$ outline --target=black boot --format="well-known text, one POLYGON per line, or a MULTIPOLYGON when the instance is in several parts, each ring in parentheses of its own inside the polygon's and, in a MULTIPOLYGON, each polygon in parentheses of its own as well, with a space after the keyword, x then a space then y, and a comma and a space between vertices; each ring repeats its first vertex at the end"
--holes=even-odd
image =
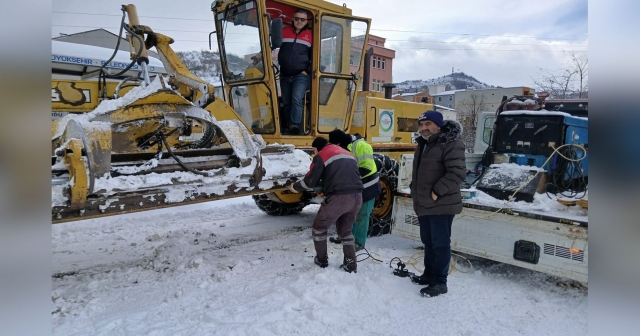
POLYGON ((434 284, 432 280, 428 279, 429 278, 423 275, 413 275, 409 277, 411 278, 412 283, 423 286, 431 286, 434 284))
POLYGON ((340 268, 341 268, 350 273, 352 272, 356 273, 357 271, 357 262, 355 249, 355 245, 347 244, 349 245, 343 245, 343 253, 344 257, 343 259, 343 263, 340 268))
POLYGON ((344 262, 341 266, 340 264, 340 268, 349 273, 357 273, 357 264, 355 260, 350 258, 345 258, 344 262))
POLYGON ((326 240, 322 240, 324 241, 314 241, 314 247, 316 252, 316 256, 314 258, 314 263, 322 268, 324 268, 328 266, 328 260, 327 245, 326 240))
POLYGON ((328 267, 328 258, 323 259, 325 260, 320 260, 317 255, 316 257, 315 255, 314 259, 314 263, 319 266, 319 267, 324 268, 328 267))
POLYGON ((432 297, 447 293, 448 291, 447 286, 444 284, 433 284, 420 290, 420 293, 425 297, 432 297))

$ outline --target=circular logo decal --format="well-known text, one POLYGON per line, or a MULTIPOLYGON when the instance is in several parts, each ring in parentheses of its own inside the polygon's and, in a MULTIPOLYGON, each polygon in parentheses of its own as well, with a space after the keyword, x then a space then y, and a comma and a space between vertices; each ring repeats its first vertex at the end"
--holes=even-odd
POLYGON ((382 131, 387 132, 391 130, 393 126, 393 121, 391 113, 388 111, 383 111, 380 115, 379 120, 380 118, 380 126, 382 131))

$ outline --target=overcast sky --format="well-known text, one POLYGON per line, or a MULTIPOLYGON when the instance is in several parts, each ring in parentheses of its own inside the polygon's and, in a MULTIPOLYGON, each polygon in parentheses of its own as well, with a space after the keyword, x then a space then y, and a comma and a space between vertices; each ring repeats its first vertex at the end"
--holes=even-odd
MULTIPOLYGON (((568 66, 568 52, 574 52, 578 56, 586 58, 588 49, 587 0, 473 0, 428 1, 424 0, 346 0, 346 6, 352 9, 353 15, 372 18, 371 34, 387 38, 386 47, 396 50, 393 72, 393 82, 399 82, 411 79, 428 79, 451 73, 452 67, 491 85, 508 86, 535 86, 532 78, 542 78, 539 68, 559 72, 568 66)), ((172 45, 175 50, 208 50, 208 33, 214 29, 210 0, 141 0, 133 2, 137 7, 141 23, 174 38, 176 42, 172 45)), ((99 28, 104 28, 116 33, 121 19, 120 3, 100 0, 53 0, 52 37, 99 28)), ((342 6, 343 1, 331 1, 342 6)))

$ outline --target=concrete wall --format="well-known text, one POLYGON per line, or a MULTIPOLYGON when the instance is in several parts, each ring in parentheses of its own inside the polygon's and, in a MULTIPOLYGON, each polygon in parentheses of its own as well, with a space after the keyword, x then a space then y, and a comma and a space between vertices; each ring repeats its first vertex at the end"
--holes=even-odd
POLYGON ((467 104, 471 98, 471 96, 475 94, 479 97, 484 96, 484 111, 495 111, 498 107, 504 95, 508 97, 515 95, 522 95, 534 93, 535 90, 525 87, 511 87, 509 88, 505 88, 483 89, 473 90, 457 91, 455 94, 455 108, 459 111, 463 109, 463 105, 467 104))

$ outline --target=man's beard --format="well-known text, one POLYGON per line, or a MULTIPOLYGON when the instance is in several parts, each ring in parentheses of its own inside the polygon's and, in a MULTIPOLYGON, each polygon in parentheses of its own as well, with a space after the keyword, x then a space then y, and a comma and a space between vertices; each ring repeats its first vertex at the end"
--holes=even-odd
POLYGON ((429 140, 429 138, 434 134, 432 133, 428 133, 426 136, 424 132, 423 134, 421 131, 421 135, 424 140, 429 140))

